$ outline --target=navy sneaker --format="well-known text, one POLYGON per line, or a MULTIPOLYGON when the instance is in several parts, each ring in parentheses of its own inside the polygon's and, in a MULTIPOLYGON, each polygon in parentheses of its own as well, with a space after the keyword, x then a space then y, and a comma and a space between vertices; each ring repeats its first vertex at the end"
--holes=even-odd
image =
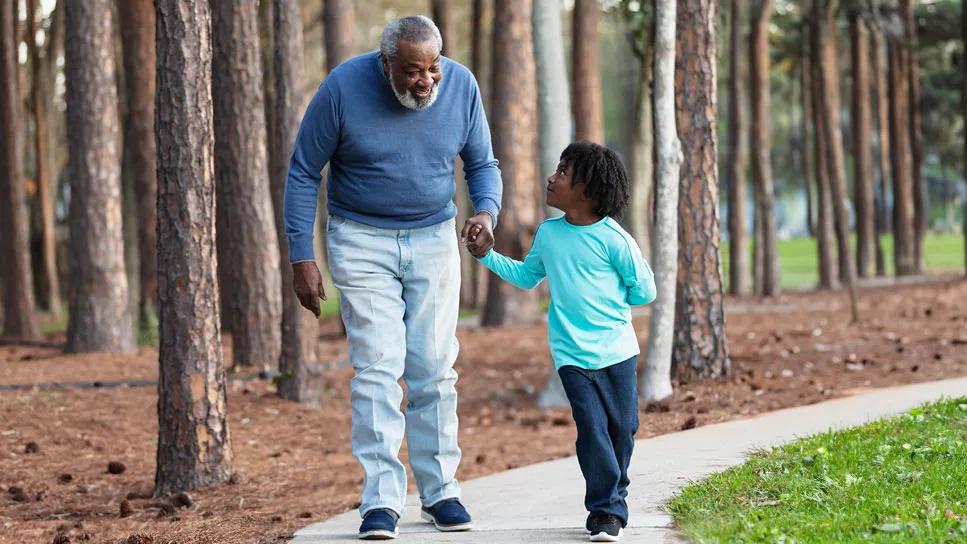
POLYGON ((438 530, 446 532, 465 531, 472 529, 473 526, 471 516, 459 500, 454 498, 441 501, 429 507, 423 506, 421 512, 421 516, 424 521, 433 523, 438 530))
POLYGON ((623 534, 622 523, 621 519, 614 515, 605 513, 592 513, 587 522, 587 526, 591 542, 618 542, 623 534))
POLYGON ((358 538, 364 540, 382 540, 395 539, 399 534, 397 527, 398 514, 391 510, 383 508, 379 508, 367 512, 359 529, 358 538))

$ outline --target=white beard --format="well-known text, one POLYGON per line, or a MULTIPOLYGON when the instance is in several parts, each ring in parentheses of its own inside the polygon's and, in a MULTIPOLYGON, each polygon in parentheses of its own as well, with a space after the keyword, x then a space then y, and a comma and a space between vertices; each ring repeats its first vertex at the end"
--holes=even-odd
POLYGON ((408 88, 404 93, 400 93, 391 81, 391 87, 399 102, 405 107, 411 110, 418 111, 422 111, 427 109, 432 106, 438 97, 440 82, 435 82, 431 88, 429 96, 423 99, 418 99, 408 88))

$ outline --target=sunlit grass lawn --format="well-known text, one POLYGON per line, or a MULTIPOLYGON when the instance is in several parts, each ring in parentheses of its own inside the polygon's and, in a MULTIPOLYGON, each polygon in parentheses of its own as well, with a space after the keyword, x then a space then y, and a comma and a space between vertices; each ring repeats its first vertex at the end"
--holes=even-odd
POLYGON ((918 407, 905 415, 842 431, 828 432, 768 451, 755 454, 744 464, 715 475, 702 482, 689 485, 669 505, 680 528, 696 542, 762 543, 833 543, 856 542, 921 543, 967 542, 967 396, 918 407))
MULTIPOLYGON (((779 240, 779 253, 781 273, 781 285, 783 289, 798 289, 815 287, 818 282, 818 265, 817 242, 814 238, 779 240)), ((926 236, 924 250, 927 273, 944 273, 964 271, 964 240, 962 235, 950 234, 930 234, 926 236)), ((884 249, 887 273, 893 275, 893 237, 885 234, 882 238, 884 249)), ((724 280, 728 286, 729 257, 728 242, 723 242, 721 247, 724 280)), ((751 252, 749 262, 751 267, 752 261, 751 252)), ((855 236, 852 242, 855 248, 855 236)))

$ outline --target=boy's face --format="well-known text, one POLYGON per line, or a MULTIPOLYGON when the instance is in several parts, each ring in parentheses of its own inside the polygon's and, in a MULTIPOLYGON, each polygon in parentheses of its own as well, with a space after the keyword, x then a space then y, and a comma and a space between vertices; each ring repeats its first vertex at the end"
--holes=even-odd
POLYGON ((575 183, 573 179, 573 167, 565 161, 561 161, 555 171, 547 180, 546 199, 547 205, 552 206, 566 212, 586 205, 590 201, 584 194, 585 185, 579 182, 575 183))

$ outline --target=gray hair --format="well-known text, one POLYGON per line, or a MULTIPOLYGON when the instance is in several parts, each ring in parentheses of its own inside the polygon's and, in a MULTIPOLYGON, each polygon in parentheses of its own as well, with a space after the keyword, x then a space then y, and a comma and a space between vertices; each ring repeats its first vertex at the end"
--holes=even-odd
POLYGON ((390 62, 395 61, 399 41, 404 40, 413 43, 423 43, 432 40, 437 46, 438 52, 442 52, 443 45, 441 33, 435 23, 430 18, 420 15, 391 20, 385 24, 381 39, 380 46, 381 55, 390 62))

